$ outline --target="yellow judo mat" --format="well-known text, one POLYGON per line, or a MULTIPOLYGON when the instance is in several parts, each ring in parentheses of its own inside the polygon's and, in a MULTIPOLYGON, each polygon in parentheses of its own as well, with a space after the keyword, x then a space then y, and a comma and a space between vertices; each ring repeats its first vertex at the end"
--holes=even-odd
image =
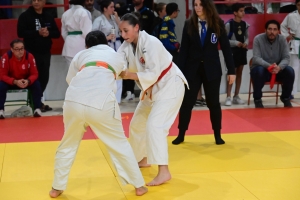
MULTIPOLYGON (((65 200, 195 200, 300 200, 300 131, 286 131, 284 132, 265 132, 224 134, 223 138, 227 144, 218 146, 214 144, 213 135, 186 136, 185 142, 177 146, 170 144, 174 137, 169 137, 169 166, 173 177, 170 181, 160 186, 148 187, 149 191, 146 195, 139 197, 135 196, 134 189, 131 185, 124 186, 120 184, 103 145, 99 140, 82 140, 76 159, 72 168, 67 189, 61 196, 55 199, 65 200)), ((48 195, 52 183, 55 152, 59 142, 32 142, 28 143, 14 143, 0 144, 0 200, 46 200, 51 199, 48 195)), ((141 169, 146 182, 152 180, 157 172, 157 166, 141 169)))

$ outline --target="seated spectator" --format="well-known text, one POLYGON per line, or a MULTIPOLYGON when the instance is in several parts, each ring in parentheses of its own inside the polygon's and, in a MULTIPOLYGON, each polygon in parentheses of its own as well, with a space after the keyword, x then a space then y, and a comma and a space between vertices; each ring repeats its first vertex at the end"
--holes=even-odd
POLYGON ((175 24, 173 20, 175 18, 177 18, 179 12, 178 7, 179 6, 175 3, 168 3, 166 7, 166 14, 168 14, 164 17, 159 37, 164 46, 169 52, 173 57, 173 61, 176 65, 177 64, 177 60, 179 49, 179 43, 177 40, 177 38, 175 32, 175 24))
POLYGON ((289 51, 289 47, 286 40, 284 36, 279 35, 280 25, 278 21, 274 20, 268 20, 265 25, 265 33, 259 34, 254 38, 253 47, 253 57, 251 69, 251 78, 253 82, 253 89, 254 87, 253 95, 256 108, 263 108, 262 99, 261 101, 262 93, 262 89, 266 82, 270 82, 272 76, 276 76, 276 81, 282 82, 282 93, 280 97, 281 101, 284 103, 284 107, 292 107, 290 100, 290 96, 293 88, 294 79, 295 75, 292 67, 288 66, 290 59, 289 51))
POLYGON ((0 69, 0 119, 4 119, 4 106, 6 99, 6 94, 9 89, 24 89, 26 88, 31 89, 33 97, 33 104, 35 109, 34 113, 34 117, 41 117, 41 104, 42 90, 40 84, 38 80, 38 73, 37 69, 33 55, 25 50, 23 40, 17 39, 11 42, 10 47, 11 45, 11 50, 4 54, 1 59, 2 66, 0 69))

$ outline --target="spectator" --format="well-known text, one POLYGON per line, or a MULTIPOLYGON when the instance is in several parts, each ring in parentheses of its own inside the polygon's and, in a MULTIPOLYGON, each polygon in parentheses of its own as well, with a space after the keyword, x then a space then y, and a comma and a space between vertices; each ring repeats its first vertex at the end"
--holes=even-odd
MULTIPOLYGON (((106 39, 108 40, 108 45, 114 49, 116 52, 121 45, 121 44, 118 24, 119 26, 120 20, 118 14, 114 10, 114 4, 113 0, 104 0, 100 2, 100 10, 101 8, 102 15, 94 20, 92 30, 98 30, 102 32, 106 35, 106 39)), ((116 96, 118 103, 121 103, 122 87, 122 79, 116 81, 117 85, 117 91, 116 96)))
POLYGON ((62 23, 61 33, 63 38, 65 42, 63 48, 62 55, 66 60, 69 67, 74 56, 80 51, 85 49, 85 38, 88 33, 92 30, 92 24, 91 13, 84 8, 85 0, 69 0, 69 4, 73 5, 70 9, 64 12, 61 19, 62 23))
POLYGON ((135 11, 140 13, 141 15, 140 19, 141 23, 141 30, 145 30, 148 34, 151 34, 154 17, 155 17, 153 12, 147 7, 144 4, 144 0, 132 0, 132 4, 128 4, 122 8, 121 9, 121 16, 127 13, 135 12, 135 11))
POLYGON ((10 43, 11 50, 4 54, 1 59, 2 66, 0 68, 0 119, 4 119, 4 105, 6 100, 6 96, 7 90, 12 89, 23 89, 27 88, 31 90, 33 97, 34 113, 34 117, 41 117, 41 102, 42 92, 40 84, 38 80, 38 72, 33 55, 24 49, 24 44, 22 40, 16 39, 10 43))
MULTIPOLYGON (((39 74, 38 78, 41 85, 42 91, 43 93, 47 86, 49 80, 49 76, 51 57, 52 38, 60 38, 60 33, 53 17, 47 12, 45 12, 44 7, 46 0, 32 0, 32 5, 24 12, 19 16, 18 23, 17 27, 18 37, 24 38, 24 44, 26 50, 33 54, 39 74)), ((41 111, 45 112, 53 109, 46 105, 42 104, 41 111)))
POLYGON ((240 100, 239 94, 242 78, 243 67, 247 64, 247 56, 248 36, 248 32, 249 24, 242 20, 244 16, 245 5, 237 3, 232 5, 232 9, 234 14, 234 19, 229 20, 229 22, 225 24, 226 31, 228 36, 233 56, 235 66, 236 78, 235 93, 231 102, 231 96, 232 84, 227 83, 227 97, 225 101, 225 106, 231 106, 231 104, 242 104, 246 103, 241 99, 240 100))
POLYGON ((290 98, 293 99, 295 94, 298 92, 298 79, 299 75, 300 57, 300 28, 299 24, 300 6, 300 0, 296 0, 296 2, 297 10, 287 15, 283 21, 281 25, 281 34, 290 42, 291 66, 293 67, 295 74, 295 80, 294 82, 292 94, 290 98))
POLYGON ((176 65, 177 63, 177 59, 179 50, 179 46, 180 46, 175 33, 175 24, 173 20, 175 18, 177 18, 179 12, 178 5, 175 3, 168 3, 166 7, 166 12, 167 16, 164 17, 160 33, 159 38, 165 47, 173 57, 173 61, 176 65))
POLYGON ((264 87, 265 83, 271 80, 271 75, 276 75, 276 81, 282 82, 282 93, 280 99, 284 103, 284 107, 292 107, 292 105, 289 98, 291 94, 293 88, 294 78, 295 77, 293 68, 288 65, 290 60, 289 49, 288 45, 284 36, 279 35, 280 25, 278 21, 274 20, 268 20, 265 25, 265 33, 259 34, 254 38, 253 51, 253 59, 251 69, 251 77, 253 84, 254 91, 253 92, 254 102, 256 108, 263 108, 262 99, 261 101, 262 93, 262 88, 264 87))
POLYGON ((295 4, 291 2, 287 2, 283 3, 280 3, 280 6, 279 13, 290 13, 296 10, 297 10, 297 8, 295 4))
POLYGON ((92 19, 92 21, 93 23, 95 19, 101 15, 101 12, 96 9, 95 10, 94 4, 94 0, 85 0, 85 8, 89 11, 90 11, 92 19))
POLYGON ((158 38, 159 38, 159 36, 163 20, 163 19, 166 15, 166 4, 164 3, 157 3, 159 4, 155 4, 155 12, 157 13, 157 17, 154 18, 153 26, 152 31, 152 35, 158 38))
POLYGON ((202 93, 202 84, 201 84, 197 97, 197 99, 195 103, 195 106, 206 106, 207 104, 206 105, 206 100, 203 98, 202 93))

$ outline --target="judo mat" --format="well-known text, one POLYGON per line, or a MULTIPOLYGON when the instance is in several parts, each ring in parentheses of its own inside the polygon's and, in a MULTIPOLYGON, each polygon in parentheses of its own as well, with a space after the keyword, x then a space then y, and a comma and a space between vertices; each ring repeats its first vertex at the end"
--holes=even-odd
MULTIPOLYGON (((223 139, 227 141, 225 145, 215 146, 208 111, 193 111, 192 120, 184 143, 180 145, 172 145, 171 142, 177 134, 177 119, 172 127, 168 138, 169 146, 169 167, 173 178, 168 182, 160 186, 148 187, 149 192, 141 197, 136 197, 132 185, 123 186, 119 182, 104 146, 90 130, 86 133, 80 147, 70 175, 67 190, 57 199, 64 200, 129 200, 133 199, 148 200, 248 200, 300 200, 300 108, 295 108, 289 109, 282 108, 268 109, 241 109, 223 110, 223 139)), ((48 195, 52 183, 55 151, 63 134, 63 127, 62 116, 53 116, 37 118, 11 118, 0 121, 0 200, 44 200, 51 199, 48 195)), ((153 165, 149 168, 140 169, 147 183, 154 178, 157 172, 157 166, 153 165)), ((132 113, 122 113, 125 132, 128 134, 128 128, 132 113)))

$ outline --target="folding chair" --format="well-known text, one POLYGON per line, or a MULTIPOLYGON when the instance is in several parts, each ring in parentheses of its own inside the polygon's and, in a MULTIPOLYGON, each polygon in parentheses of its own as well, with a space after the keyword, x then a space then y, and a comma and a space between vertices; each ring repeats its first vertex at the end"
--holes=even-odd
MULTIPOLYGON (((276 91, 271 91, 273 90, 267 91, 263 91, 263 96, 261 97, 275 97, 276 99, 276 105, 278 104, 279 90, 279 85, 282 85, 282 82, 275 81, 276 86, 277 84, 276 91), (267 95, 264 95, 265 94, 267 95)), ((252 85, 252 80, 250 75, 249 91, 248 94, 248 105, 250 105, 250 99, 251 95, 253 92, 251 91, 252 85)), ((252 65, 252 59, 254 58, 251 58, 249 62, 249 69, 252 65)), ((270 82, 265 82, 265 85, 270 85, 270 82)))
POLYGON ((24 105, 28 106, 28 104, 31 108, 33 113, 34 112, 34 108, 32 95, 30 90, 28 89, 14 89, 12 90, 8 90, 7 93, 20 93, 27 92, 27 94, 26 99, 10 100, 6 100, 5 105, 6 106, 20 106, 24 105))

